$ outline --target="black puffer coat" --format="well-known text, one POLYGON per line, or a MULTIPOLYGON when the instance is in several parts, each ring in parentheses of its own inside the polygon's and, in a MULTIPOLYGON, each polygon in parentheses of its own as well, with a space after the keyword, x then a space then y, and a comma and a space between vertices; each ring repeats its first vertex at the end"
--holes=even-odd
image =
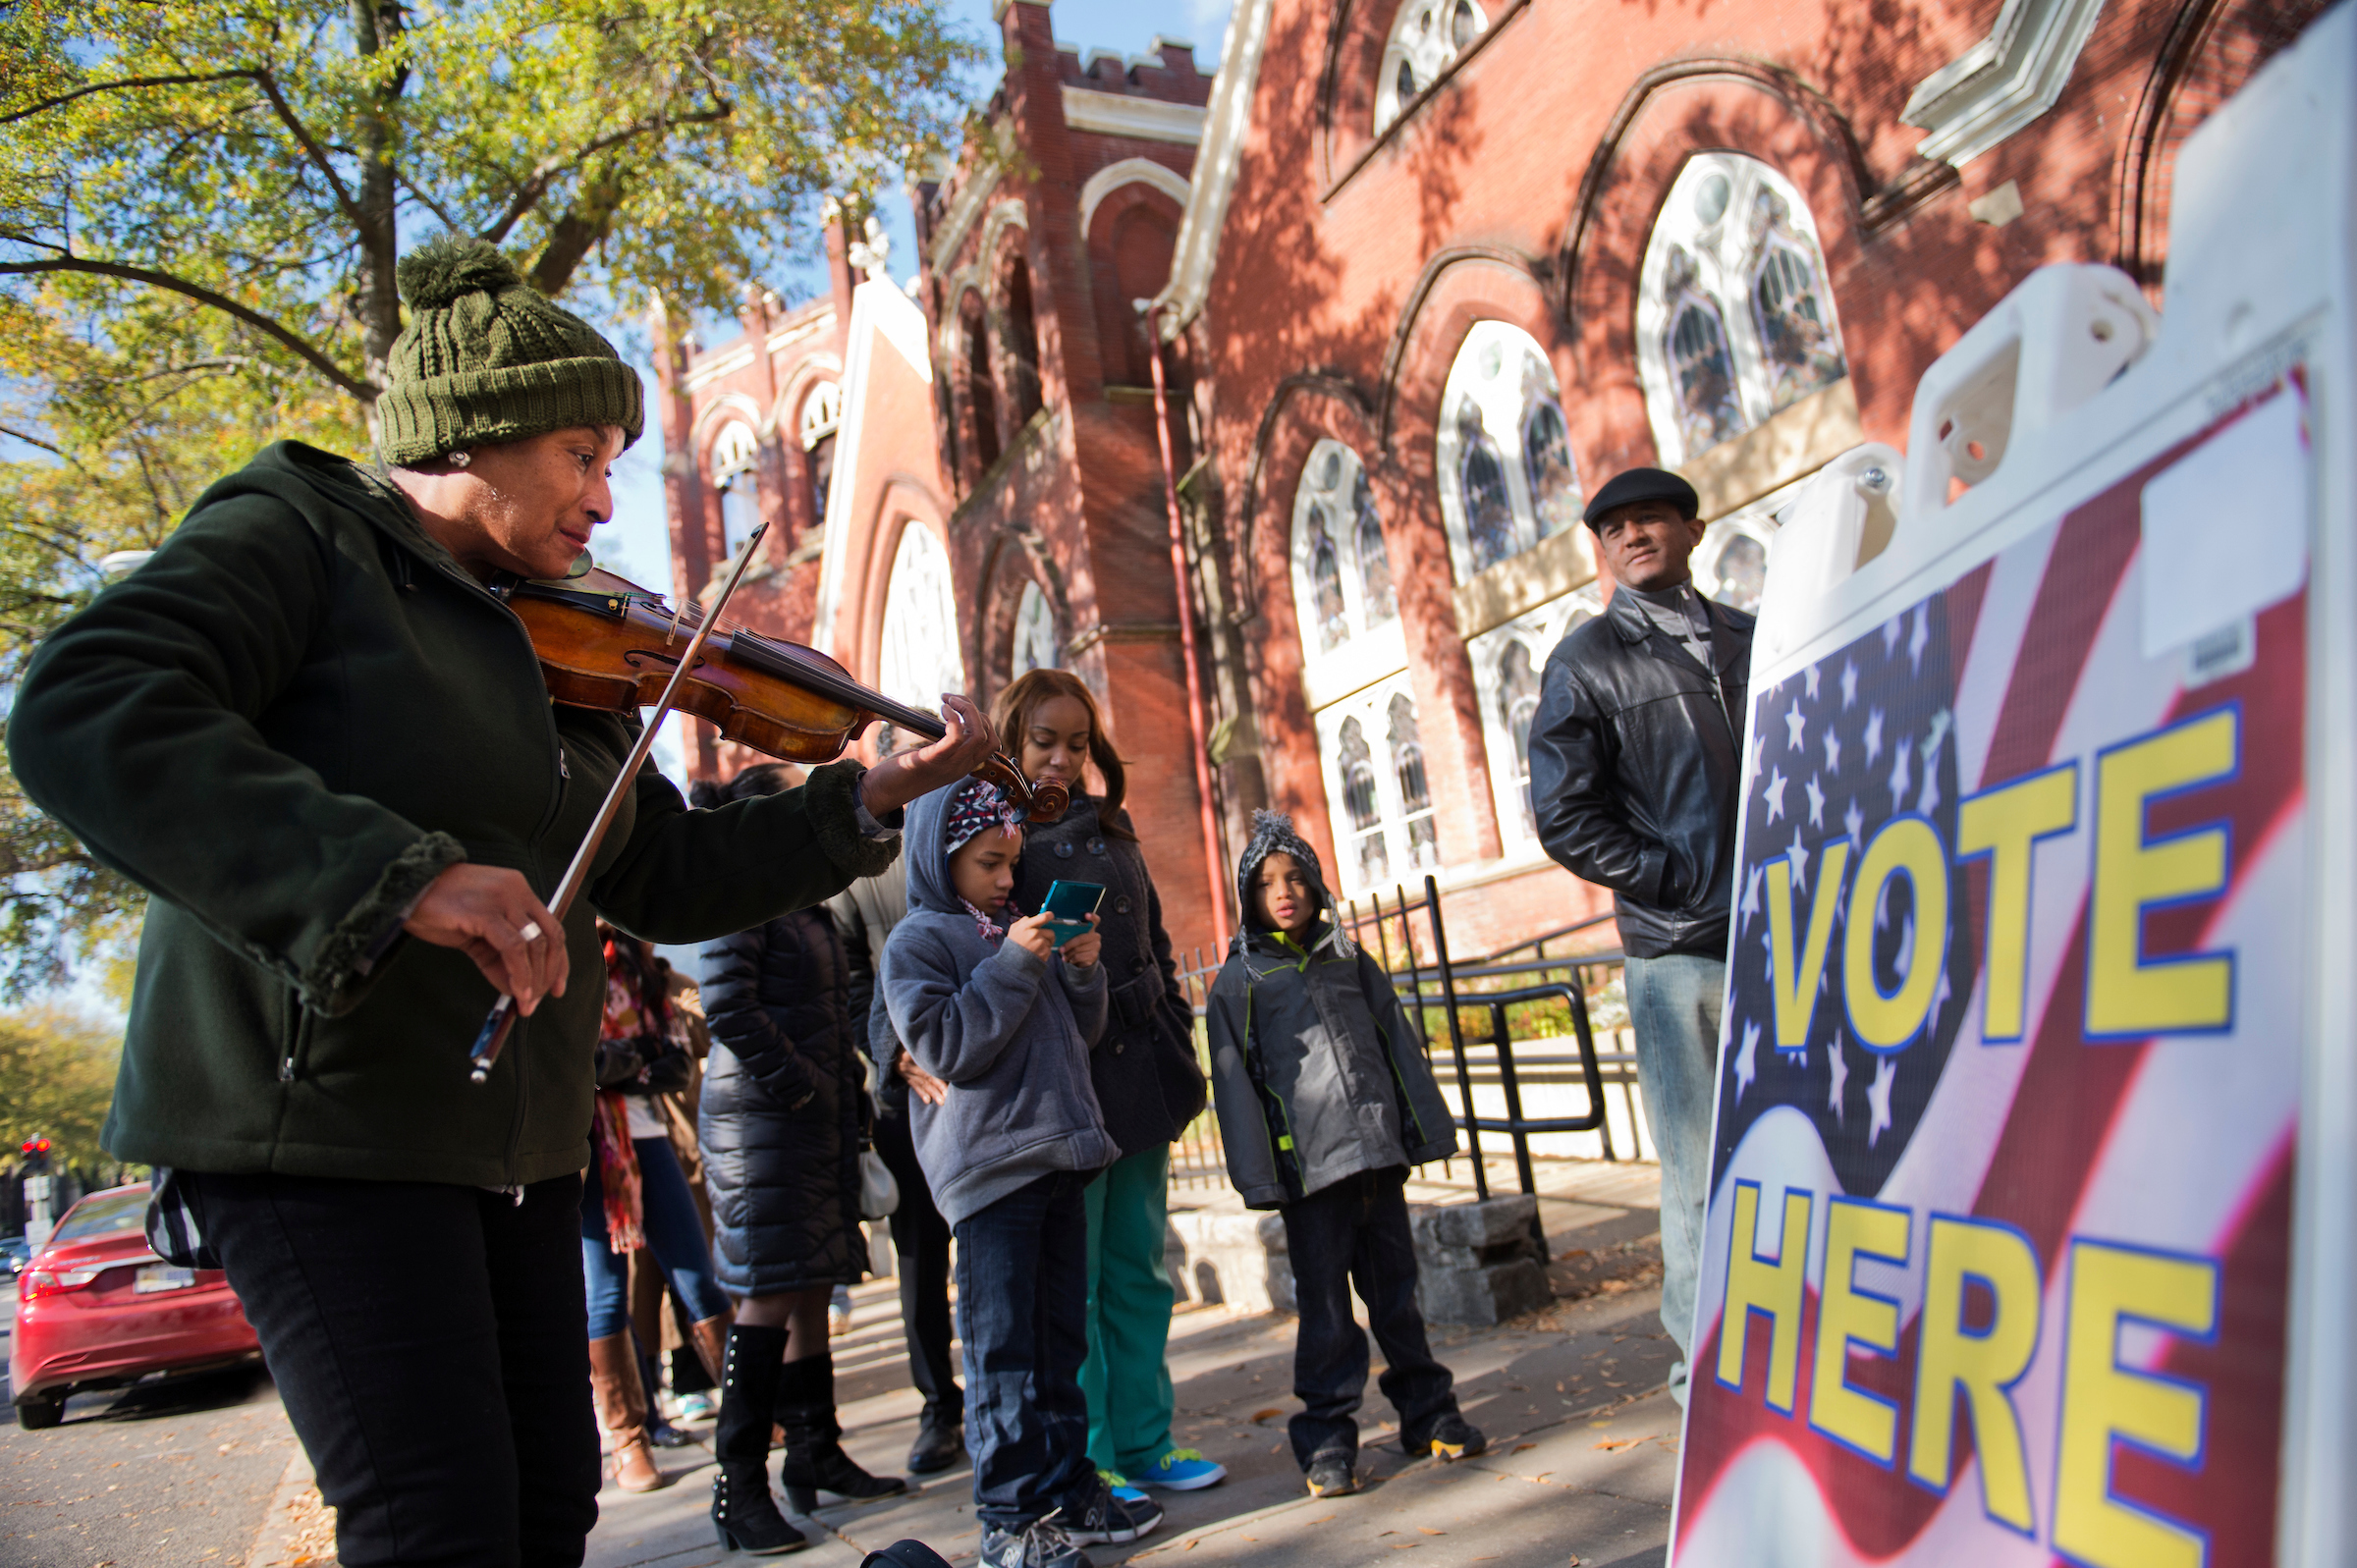
MULTIPOLYGON (((1171 943, 1162 921, 1159 900, 1137 842, 1103 834, 1097 799, 1076 793, 1066 815, 1053 824, 1027 824, 1014 901, 1024 912, 1036 912, 1057 880, 1096 883, 1107 889, 1099 908, 1103 967, 1112 989, 1106 1036, 1091 1054, 1093 1082, 1107 1132, 1126 1156, 1175 1141, 1205 1108, 1208 1093, 1195 1049, 1193 1010, 1177 981, 1171 943)), ((1125 810, 1114 819, 1125 831, 1131 826, 1125 810)))
POLYGON ((713 1040, 697 1122, 713 1217, 717 1277, 733 1295, 762 1295, 854 1283, 865 1271, 858 1235, 858 1150, 865 1067, 848 1018, 848 964, 838 933, 825 910, 808 908, 709 945, 701 952, 701 995, 713 1040))

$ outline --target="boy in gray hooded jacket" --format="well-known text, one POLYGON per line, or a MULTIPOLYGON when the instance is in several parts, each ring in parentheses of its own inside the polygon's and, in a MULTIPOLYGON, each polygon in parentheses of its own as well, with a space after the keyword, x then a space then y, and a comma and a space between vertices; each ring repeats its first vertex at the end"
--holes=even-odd
POLYGON ((1281 1211, 1299 1302, 1294 1391, 1305 1407, 1289 1421, 1291 1446, 1314 1496, 1355 1491, 1359 1408, 1369 1368, 1366 1334, 1354 1323, 1347 1296, 1354 1281, 1388 1364, 1380 1386, 1398 1414, 1403 1450, 1453 1459, 1481 1452, 1486 1440, 1459 1414, 1450 1372, 1432 1356, 1415 1297, 1417 1271, 1403 1191, 1407 1167, 1454 1153, 1454 1125, 1387 974, 1342 932, 1315 854, 1283 814, 1260 811, 1238 868, 1239 904, 1246 918, 1211 993, 1208 1012, 1213 1083, 1231 1177, 1250 1208, 1281 1211))
POLYGON ((967 1438, 973 1461, 976 1513, 983 1525, 981 1568, 1086 1568, 1075 1542, 1132 1541, 1160 1522, 1161 1510, 1140 1492, 1116 1497, 1088 1458, 1086 1403, 1077 1378, 1086 1352, 1086 1181, 1121 1154, 1103 1127, 1088 1057, 1105 1029, 1108 993, 1094 929, 1058 946, 1045 916, 1020 917, 1008 905, 1023 832, 996 786, 970 779, 911 804, 905 825, 908 911, 886 942, 878 980, 892 1027, 911 1058, 946 1089, 912 1097, 912 1130, 918 1161, 957 1241, 959 1334, 965 1348, 967 1438))

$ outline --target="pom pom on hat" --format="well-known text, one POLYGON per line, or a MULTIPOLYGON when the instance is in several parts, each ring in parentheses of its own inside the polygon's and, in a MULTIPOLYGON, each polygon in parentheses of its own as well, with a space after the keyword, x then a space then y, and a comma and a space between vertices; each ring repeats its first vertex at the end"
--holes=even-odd
POLYGON ((511 259, 487 241, 448 235, 429 242, 400 259, 395 270, 400 296, 414 310, 442 309, 469 292, 497 293, 520 285, 522 281, 511 259))
POLYGON ((579 426, 619 426, 631 443, 644 429, 643 397, 639 377, 593 327, 543 297, 521 277, 513 261, 490 243, 470 237, 445 236, 421 244, 399 262, 395 276, 411 317, 388 354, 386 385, 377 403, 379 455, 390 465, 411 466, 461 449, 518 441, 549 431, 579 426))

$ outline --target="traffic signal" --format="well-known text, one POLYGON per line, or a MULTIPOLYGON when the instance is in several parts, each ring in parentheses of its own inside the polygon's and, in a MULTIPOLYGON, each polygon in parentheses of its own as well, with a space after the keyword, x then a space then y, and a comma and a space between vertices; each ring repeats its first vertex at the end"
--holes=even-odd
POLYGON ((36 1136, 25 1140, 21 1147, 23 1171, 27 1174, 45 1174, 50 1168, 51 1142, 48 1138, 36 1136))

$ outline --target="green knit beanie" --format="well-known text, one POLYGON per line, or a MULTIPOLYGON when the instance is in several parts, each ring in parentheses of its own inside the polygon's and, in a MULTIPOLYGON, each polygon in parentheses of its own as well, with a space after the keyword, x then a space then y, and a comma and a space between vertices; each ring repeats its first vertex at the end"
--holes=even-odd
POLYGON ((561 428, 613 425, 624 428, 627 446, 641 435, 644 421, 640 379, 599 332, 524 284, 509 259, 487 241, 444 236, 401 258, 396 279, 412 316, 388 354, 388 386, 377 402, 379 455, 388 465, 411 466, 469 447, 513 442, 561 428))

